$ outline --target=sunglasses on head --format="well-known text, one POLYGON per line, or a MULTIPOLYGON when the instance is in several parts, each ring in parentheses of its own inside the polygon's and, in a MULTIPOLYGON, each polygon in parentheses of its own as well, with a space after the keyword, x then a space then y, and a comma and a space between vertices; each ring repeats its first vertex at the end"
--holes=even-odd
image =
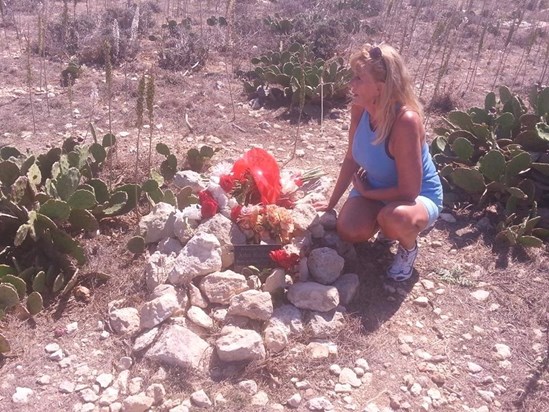
POLYGON ((376 46, 376 47, 371 48, 368 53, 369 53, 369 57, 372 59, 379 59, 383 57, 380 47, 376 46))
POLYGON ((383 57, 382 51, 379 46, 377 46, 372 48, 368 51, 370 59, 375 60, 380 60, 382 64, 385 71, 386 73, 387 71, 387 66, 384 58, 383 57))

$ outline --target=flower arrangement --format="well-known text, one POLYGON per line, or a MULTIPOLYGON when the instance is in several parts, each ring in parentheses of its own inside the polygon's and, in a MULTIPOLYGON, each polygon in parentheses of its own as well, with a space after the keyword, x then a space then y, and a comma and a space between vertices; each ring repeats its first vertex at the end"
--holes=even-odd
MULTIPOLYGON (((283 245, 289 243, 294 233, 294 221, 292 215, 292 209, 296 203, 304 199, 307 191, 315 190, 315 184, 323 174, 318 168, 303 172, 280 170, 274 157, 264 150, 259 148, 253 148, 247 152, 232 165, 225 163, 213 167, 208 187, 199 194, 199 202, 202 219, 214 216, 218 212, 223 214, 239 225, 251 243, 278 243, 283 245)), ((279 257, 276 263, 287 266, 291 259, 287 258, 283 259, 279 257)))

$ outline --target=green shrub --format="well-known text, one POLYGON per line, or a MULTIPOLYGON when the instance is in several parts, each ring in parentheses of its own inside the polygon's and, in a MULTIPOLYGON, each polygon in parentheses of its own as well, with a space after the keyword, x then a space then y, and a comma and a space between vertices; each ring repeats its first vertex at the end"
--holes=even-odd
POLYGON ((314 57, 308 47, 295 43, 282 52, 271 51, 262 56, 252 59, 252 63, 256 66, 254 72, 256 78, 252 81, 244 81, 245 91, 250 94, 256 93, 259 87, 266 88, 277 88, 281 90, 280 94, 299 106, 307 101, 314 102, 319 102, 322 97, 327 100, 336 100, 345 96, 348 89, 348 83, 351 77, 351 71, 345 66, 342 58, 327 60, 314 57))
POLYGON ((518 243, 528 246, 539 246, 541 241, 549 236, 549 230, 537 226, 549 227, 549 222, 542 222, 537 215, 538 206, 549 207, 549 126, 547 122, 549 114, 549 88, 534 90, 529 97, 534 111, 529 112, 521 98, 512 94, 508 88, 500 86, 498 102, 495 93, 487 94, 483 108, 473 107, 465 112, 453 110, 445 119, 446 127, 436 129, 437 136, 431 144, 431 152, 438 167, 443 184, 445 202, 449 207, 471 203, 483 208, 489 204, 495 204, 505 211, 505 217, 498 226, 498 239, 505 239, 513 244, 518 243))

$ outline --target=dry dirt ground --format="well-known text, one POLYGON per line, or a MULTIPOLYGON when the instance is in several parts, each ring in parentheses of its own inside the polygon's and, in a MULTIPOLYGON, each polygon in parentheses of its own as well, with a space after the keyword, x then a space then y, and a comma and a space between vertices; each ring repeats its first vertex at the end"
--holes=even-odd
MULTIPOLYGON (((539 250, 508 249, 494 244, 495 213, 471 208, 444 211, 456 221, 441 220, 419 240, 421 249, 413 280, 400 286, 383 282, 383 271, 391 257, 391 249, 371 243, 357 245, 358 261, 349 263, 362 279, 359 294, 348 310, 348 329, 333 339, 339 350, 328 359, 314 360, 290 350, 257 364, 232 366, 212 379, 179 370, 170 370, 159 380, 158 367, 135 358, 130 375, 144 378, 144 384, 161 381, 167 390, 166 399, 188 399, 190 393, 201 388, 212 396, 221 392, 229 402, 217 410, 264 410, 233 385, 242 380, 254 379, 269 396, 270 402, 283 404, 298 391, 305 399, 326 395, 338 412, 353 404, 360 411, 373 402, 380 408, 421 410, 425 397, 446 399, 436 410, 549 411, 548 329, 549 269, 547 246, 539 250), (333 364, 352 368, 359 357, 367 360, 373 378, 344 397, 333 393, 335 378, 328 368, 333 364), (295 381, 309 380, 310 389, 296 389, 295 381), (510 347, 509 357, 495 350, 500 343, 510 347)), ((88 303, 71 298, 52 301, 42 314, 24 323, 9 315, 0 325, 14 350, 0 360, 0 411, 69 411, 83 403, 80 393, 60 393, 61 382, 93 383, 96 375, 113 372, 121 356, 131 356, 131 342, 111 334, 101 336, 109 302, 118 299, 137 306, 145 297, 143 278, 145 259, 128 254, 124 246, 136 229, 134 217, 104 221, 97 238, 81 239, 90 261, 79 271, 79 283, 92 290, 88 303), (47 358, 44 347, 57 342, 72 359, 65 368, 47 358), (17 386, 31 388, 35 392, 26 406, 11 403, 17 386), (77 321, 77 331, 56 338, 55 331, 77 321), (98 273, 106 273, 111 277, 106 282, 98 273)), ((204 143, 221 148, 212 162, 235 159, 247 149, 259 145, 270 150, 281 163, 290 159, 294 141, 299 153, 289 165, 301 169, 320 164, 334 178, 346 148, 348 112, 344 104, 327 112, 321 123, 316 109, 310 108, 298 129, 295 116, 287 116, 284 108, 252 110, 231 70, 246 69, 255 44, 252 36, 239 44, 233 66, 228 54, 212 50, 205 66, 200 71, 172 72, 155 67, 156 84, 154 142, 163 141, 183 160, 186 150, 204 143)), ((108 130, 103 67, 87 67, 71 89, 61 87, 56 80, 67 61, 47 60, 51 96, 38 87, 40 59, 25 52, 24 38, 18 39, 14 25, 5 23, 0 38, 0 125, 0 145, 14 145, 21 150, 42 151, 72 136, 91 143, 88 123, 92 120, 101 134, 108 130), (27 80, 28 57, 34 78, 31 98, 27 80)), ((508 49, 504 49, 506 31, 497 36, 488 36, 474 84, 467 90, 464 85, 479 33, 472 29, 451 46, 456 48, 440 86, 450 104, 461 109, 483 104, 484 95, 496 84, 508 84, 515 92, 523 92, 543 74, 543 53, 547 40, 547 3, 533 2, 537 8, 526 13, 525 21, 535 17, 546 33, 536 42, 522 72, 516 74, 528 34, 527 27, 518 31, 508 49), (508 56, 501 76, 494 78, 502 50, 508 56)), ((155 66, 155 47, 145 38, 138 56, 114 69, 112 127, 119 140, 119 148, 104 176, 112 181, 132 181, 136 137, 135 108, 137 81, 144 71, 155 66)), ((365 19, 378 30, 368 36, 362 33, 353 42, 368 40, 407 44, 402 50, 419 84, 432 28, 438 20, 435 2, 426 2, 413 34, 407 25, 414 17, 416 2, 400 1, 397 16, 365 19)), ((468 1, 478 16, 484 6, 497 14, 502 28, 513 18, 514 2, 468 1)), ((272 14, 278 2, 237 2, 237 11, 245 17, 272 14)), ((16 13, 18 32, 32 36, 35 18, 31 8, 16 13)), ((428 107, 437 81, 437 64, 432 63, 422 98, 428 107)), ((199 1, 171 2, 172 11, 178 3, 187 12, 199 13, 199 1)), ((221 15, 226 5, 203 1, 212 15, 221 15)), ((91 4, 91 13, 102 11, 106 3, 91 4)), ((167 1, 161 2, 159 21, 165 18, 167 1)), ((430 111, 429 125, 437 124, 438 113, 430 111)), ((85 13, 86 2, 78 2, 76 13, 85 13)), ((307 341, 305 337, 292 343, 299 349, 307 341)), ((278 6, 291 10, 290 2, 279 1, 278 6)), ((143 158, 140 167, 143 178, 147 170, 143 158)), ((446 8, 455 7, 453 2, 441 2, 446 8)), ((62 2, 53 2, 58 13, 62 2)), ((124 6, 127 1, 107 2, 124 6)))

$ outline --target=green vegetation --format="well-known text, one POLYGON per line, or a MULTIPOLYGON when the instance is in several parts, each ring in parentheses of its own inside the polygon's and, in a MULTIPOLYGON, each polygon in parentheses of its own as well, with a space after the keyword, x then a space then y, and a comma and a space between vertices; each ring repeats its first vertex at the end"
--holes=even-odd
POLYGON ((431 150, 443 181, 445 193, 445 202, 449 207, 471 202, 481 208, 494 203, 503 210, 505 216, 498 226, 498 239, 525 246, 541 246, 543 239, 549 238, 549 230, 538 226, 541 219, 537 214, 538 205, 549 205, 549 127, 548 123, 549 109, 549 88, 534 89, 530 96, 530 103, 534 110, 530 114, 521 98, 512 94, 507 87, 499 87, 499 103, 494 92, 486 96, 484 108, 474 107, 464 112, 452 111, 445 120, 447 126, 434 130, 438 135, 431 144, 431 150))
POLYGON ((38 155, 25 155, 13 147, 3 147, 0 151, 0 307, 3 311, 15 305, 26 296, 27 290, 31 292, 27 298, 27 309, 30 315, 36 314, 42 306, 42 294, 58 292, 67 285, 75 273, 75 265, 83 265, 86 260, 85 250, 73 236, 82 231, 89 233, 97 231, 101 219, 127 213, 136 206, 139 191, 131 184, 118 186, 110 190, 105 182, 96 176, 107 158, 116 137, 107 133, 100 144, 96 142, 88 146, 81 146, 68 138, 60 148, 52 148, 47 153, 38 155))
POLYGON ((321 58, 315 58, 308 47, 294 42, 288 49, 281 52, 269 52, 257 58, 252 59, 252 63, 256 66, 254 72, 256 78, 252 81, 244 81, 244 90, 250 94, 256 92, 258 88, 279 87, 279 95, 301 106, 304 101, 318 102, 322 99, 335 100, 343 98, 348 90, 348 83, 351 77, 351 71, 345 64, 342 58, 327 61, 321 58))

